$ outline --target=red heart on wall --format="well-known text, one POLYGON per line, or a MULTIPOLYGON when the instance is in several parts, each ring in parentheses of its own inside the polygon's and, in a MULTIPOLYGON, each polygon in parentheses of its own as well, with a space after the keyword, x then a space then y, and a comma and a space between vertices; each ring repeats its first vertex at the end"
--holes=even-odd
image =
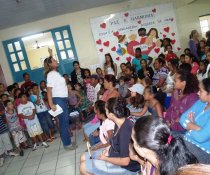
POLYGON ((121 58, 117 57, 116 60, 119 61, 120 59, 121 58))
POLYGON ((103 52, 103 48, 102 48, 98 50, 101 52, 103 52))
POLYGON ((165 26, 164 31, 168 33, 170 29, 169 27, 166 27, 165 26))
POLYGON ((172 21, 175 19, 173 18, 169 19, 172 21))
POLYGON ((126 60, 129 62, 131 62, 132 57, 131 59, 131 57, 127 57, 126 60))
POLYGON ((115 46, 111 48, 112 51, 116 51, 116 47, 115 46))
POLYGON ((127 17, 128 17, 129 13, 125 13, 124 16, 127 17))
POLYGON ((182 49, 179 47, 177 47, 177 50, 180 51, 182 49))
POLYGON ((113 35, 117 37, 119 36, 119 32, 117 31, 112 33, 114 34, 113 35))
POLYGON ((163 34, 163 38, 167 37, 165 36, 167 35, 163 34))
POLYGON ((170 41, 172 42, 170 43, 175 44, 176 40, 175 39, 170 41))
POLYGON ((107 41, 103 43, 104 46, 109 47, 109 41, 107 41))
POLYGON ((103 23, 101 24, 100 25, 101 28, 106 28, 106 23, 103 23))
POLYGON ((160 50, 160 48, 155 48, 154 51, 158 54, 160 50))
POLYGON ((174 34, 176 33, 171 33, 172 36, 176 35, 174 34))
POLYGON ((101 39, 99 39, 95 42, 100 45, 101 43, 101 39))
POLYGON ((155 13, 156 13, 156 8, 152 9, 152 12, 155 13))

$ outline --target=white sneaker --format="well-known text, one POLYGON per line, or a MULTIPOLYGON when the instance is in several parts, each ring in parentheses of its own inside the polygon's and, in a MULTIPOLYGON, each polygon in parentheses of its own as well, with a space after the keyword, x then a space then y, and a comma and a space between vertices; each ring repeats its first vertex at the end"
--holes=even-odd
POLYGON ((37 148, 37 144, 35 143, 32 149, 34 152, 37 148))
POLYGON ((13 152, 9 152, 8 155, 11 156, 15 156, 15 157, 19 155, 18 153, 13 152))
POLYGON ((4 163, 4 158, 0 158, 0 167, 2 167, 4 163))
POLYGON ((44 146, 46 148, 50 147, 49 146, 46 142, 42 142, 42 146, 44 146))

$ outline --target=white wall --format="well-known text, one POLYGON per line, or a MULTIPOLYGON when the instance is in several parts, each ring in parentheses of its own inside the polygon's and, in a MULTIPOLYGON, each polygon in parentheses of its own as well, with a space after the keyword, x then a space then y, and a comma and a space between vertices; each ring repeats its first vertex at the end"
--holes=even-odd
MULTIPOLYGON (((80 62, 82 67, 88 67, 92 64, 97 64, 99 61, 97 57, 95 45, 92 35, 91 31, 90 22, 90 18, 128 10, 161 3, 172 2, 169 0, 133 0, 131 1, 125 2, 86 10, 54 17, 14 27, 3 30, 0 31, 0 40, 2 41, 20 36, 27 35, 43 31, 49 29, 65 25, 70 25, 74 40, 78 56, 80 62)), ((208 0, 199 0, 192 4, 187 5, 181 0, 174 0, 174 7, 177 19, 178 31, 179 31, 180 39, 183 48, 187 47, 188 38, 189 34, 192 29, 196 29, 200 32, 199 20, 199 16, 209 13, 210 1, 208 0)), ((2 43, 0 45, 0 63, 2 66, 2 68, 8 85, 13 82, 12 77, 4 51, 2 43)))

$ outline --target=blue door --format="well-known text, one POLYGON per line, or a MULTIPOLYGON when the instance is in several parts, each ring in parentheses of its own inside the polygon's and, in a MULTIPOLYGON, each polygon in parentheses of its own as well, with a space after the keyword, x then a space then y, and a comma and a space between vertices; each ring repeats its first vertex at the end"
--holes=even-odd
MULTIPOLYGON (((42 80, 44 79, 44 72, 43 67, 35 69, 31 69, 28 57, 27 56, 23 41, 22 40, 20 36, 19 38, 11 39, 12 40, 3 41, 3 45, 6 53, 7 58, 13 78, 14 82, 22 82, 23 80, 22 75, 26 72, 30 74, 31 78, 31 80, 36 82, 38 83, 42 80)), ((74 45, 73 38, 71 33, 70 26, 65 26, 57 28, 50 30, 46 32, 51 32, 56 50, 57 54, 56 53, 59 63, 59 70, 61 74, 70 74, 73 69, 72 63, 74 60, 78 60, 76 50, 74 45)))

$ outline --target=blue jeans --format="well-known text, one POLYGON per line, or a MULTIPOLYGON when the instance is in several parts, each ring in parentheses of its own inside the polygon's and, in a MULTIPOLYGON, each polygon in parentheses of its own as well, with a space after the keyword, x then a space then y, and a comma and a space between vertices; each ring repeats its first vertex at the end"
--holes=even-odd
POLYGON ((54 127, 53 123, 52 122, 51 118, 48 112, 49 111, 44 111, 46 112, 37 113, 37 116, 40 123, 42 129, 44 133, 49 134, 49 129, 53 129, 54 127))
POLYGON ((61 139, 63 143, 63 146, 66 147, 70 146, 71 144, 71 139, 68 131, 69 125, 69 112, 67 104, 67 98, 63 98, 55 97, 53 98, 53 102, 56 106, 57 103, 63 110, 63 114, 62 112, 58 117, 59 121, 59 127, 61 139))

